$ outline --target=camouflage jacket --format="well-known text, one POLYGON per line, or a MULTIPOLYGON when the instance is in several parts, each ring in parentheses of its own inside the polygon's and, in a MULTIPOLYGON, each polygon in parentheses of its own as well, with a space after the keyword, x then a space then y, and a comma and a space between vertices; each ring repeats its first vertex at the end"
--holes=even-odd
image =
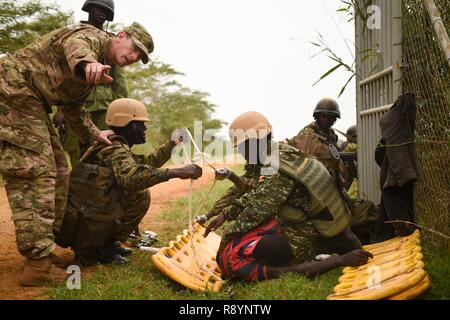
POLYGON ((114 140, 112 146, 108 146, 101 150, 93 161, 93 163, 104 167, 108 167, 112 169, 114 175, 115 181, 118 185, 125 193, 130 192, 137 192, 148 188, 159 183, 167 181, 166 174, 167 169, 159 168, 170 159, 172 150, 175 145, 173 141, 168 141, 156 149, 149 156, 138 156, 133 154, 129 146, 125 143, 119 140, 114 140))
POLYGON ((289 141, 289 144, 300 150, 302 152, 314 156, 325 165, 329 172, 335 171, 340 173, 344 186, 349 187, 350 183, 349 179, 349 175, 344 164, 340 159, 336 159, 332 154, 328 145, 333 144, 338 149, 337 143, 339 139, 332 128, 329 133, 323 131, 317 126, 316 122, 312 122, 298 133, 294 138, 289 141))
POLYGON ((342 152, 357 152, 357 144, 346 141, 342 146, 342 152))
MULTIPOLYGON (((281 172, 269 176, 265 176, 261 183, 253 190, 245 194, 240 199, 232 201, 234 203, 225 209, 225 216, 228 221, 236 221, 230 227, 226 229, 224 237, 224 243, 228 242, 233 237, 247 232, 267 221, 275 217, 279 220, 282 226, 296 224, 293 222, 286 221, 278 215, 282 207, 287 206, 297 209, 306 213, 310 211, 311 205, 311 200, 310 195, 306 187, 291 177, 281 172)), ((283 144, 279 144, 279 157, 285 156, 283 150, 283 144)))
POLYGON ((27 144, 20 136, 30 136, 31 141, 35 133, 33 125, 29 123, 27 116, 46 120, 45 112, 50 113, 52 105, 64 106, 62 109, 66 118, 83 143, 91 140, 100 133, 90 119, 88 112, 82 107, 85 99, 94 88, 94 84, 90 84, 85 81, 84 68, 85 64, 97 62, 105 63, 106 52, 111 42, 111 36, 95 27, 85 24, 78 24, 61 28, 43 36, 26 47, 19 50, 0 59, 0 140, 6 140, 14 144, 33 150, 33 146, 27 144), (1 114, 9 111, 14 110, 16 118, 2 121, 1 114), (8 127, 8 122, 17 122, 13 129, 8 127))
POLYGON ((124 98, 128 97, 128 89, 124 69, 118 66, 113 64, 111 70, 110 74, 114 80, 111 84, 98 84, 95 88, 90 94, 87 98, 85 102, 85 108, 90 112, 102 111, 106 111, 110 103, 115 100, 120 98, 124 98))
POLYGON ((261 173, 260 174, 261 165, 247 164, 244 169, 244 174, 240 177, 246 184, 247 188, 243 190, 239 188, 234 185, 228 189, 226 193, 216 202, 210 212, 212 216, 216 216, 223 212, 225 213, 225 209, 233 203, 233 201, 238 199, 244 195, 245 193, 249 192, 255 188, 259 182, 261 173))

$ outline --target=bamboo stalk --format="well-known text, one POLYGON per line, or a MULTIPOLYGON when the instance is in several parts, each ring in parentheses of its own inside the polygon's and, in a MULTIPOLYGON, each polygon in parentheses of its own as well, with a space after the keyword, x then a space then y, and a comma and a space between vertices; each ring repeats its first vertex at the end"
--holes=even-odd
POLYGON ((422 0, 423 4, 428 12, 431 20, 440 45, 442 51, 446 59, 450 68, 450 39, 448 35, 447 31, 444 25, 438 9, 435 4, 434 0, 422 0))

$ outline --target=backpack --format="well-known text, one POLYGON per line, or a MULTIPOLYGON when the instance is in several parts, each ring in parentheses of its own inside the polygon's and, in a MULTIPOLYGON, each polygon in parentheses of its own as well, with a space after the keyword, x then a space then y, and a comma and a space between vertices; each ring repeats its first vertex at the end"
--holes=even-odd
MULTIPOLYGON (((69 194, 64 218, 61 230, 54 242, 63 247, 71 247, 76 252, 82 254, 102 247, 115 240, 115 236, 120 219, 124 214, 120 199, 123 197, 122 191, 115 181, 114 174, 111 168, 92 163, 99 152, 111 146, 96 142, 90 147, 86 151, 81 158, 74 166, 70 174, 69 189, 69 194)), ((121 136, 110 136, 109 141, 117 141, 126 142, 121 136)))
POLYGON ((279 215, 289 221, 300 222, 310 218, 315 229, 325 238, 331 238, 341 233, 350 225, 352 217, 349 209, 343 199, 335 183, 325 167, 320 161, 301 153, 296 149, 290 146, 285 146, 280 150, 279 169, 281 173, 285 174, 299 182, 306 187, 310 194, 311 198, 311 209, 307 213, 299 209, 287 206, 282 208, 279 215))

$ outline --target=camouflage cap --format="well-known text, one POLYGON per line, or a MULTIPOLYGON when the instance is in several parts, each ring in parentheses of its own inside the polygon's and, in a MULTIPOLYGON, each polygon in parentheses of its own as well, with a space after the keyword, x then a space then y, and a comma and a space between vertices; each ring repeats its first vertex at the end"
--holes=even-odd
POLYGON ((140 24, 134 21, 130 26, 126 27, 123 31, 127 33, 132 39, 136 46, 143 52, 141 61, 145 64, 148 64, 149 59, 148 55, 154 50, 154 45, 153 40, 151 36, 147 30, 140 24))

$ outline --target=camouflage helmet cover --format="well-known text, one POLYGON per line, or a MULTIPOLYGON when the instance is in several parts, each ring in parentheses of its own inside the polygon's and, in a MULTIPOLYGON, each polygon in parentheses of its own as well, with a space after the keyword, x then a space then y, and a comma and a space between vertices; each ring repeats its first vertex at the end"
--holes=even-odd
POLYGON ((154 49, 154 43, 152 38, 149 32, 141 24, 134 22, 129 26, 122 30, 127 33, 132 39, 134 43, 142 52, 142 59, 141 59, 144 64, 147 64, 149 60, 149 55, 154 49))

